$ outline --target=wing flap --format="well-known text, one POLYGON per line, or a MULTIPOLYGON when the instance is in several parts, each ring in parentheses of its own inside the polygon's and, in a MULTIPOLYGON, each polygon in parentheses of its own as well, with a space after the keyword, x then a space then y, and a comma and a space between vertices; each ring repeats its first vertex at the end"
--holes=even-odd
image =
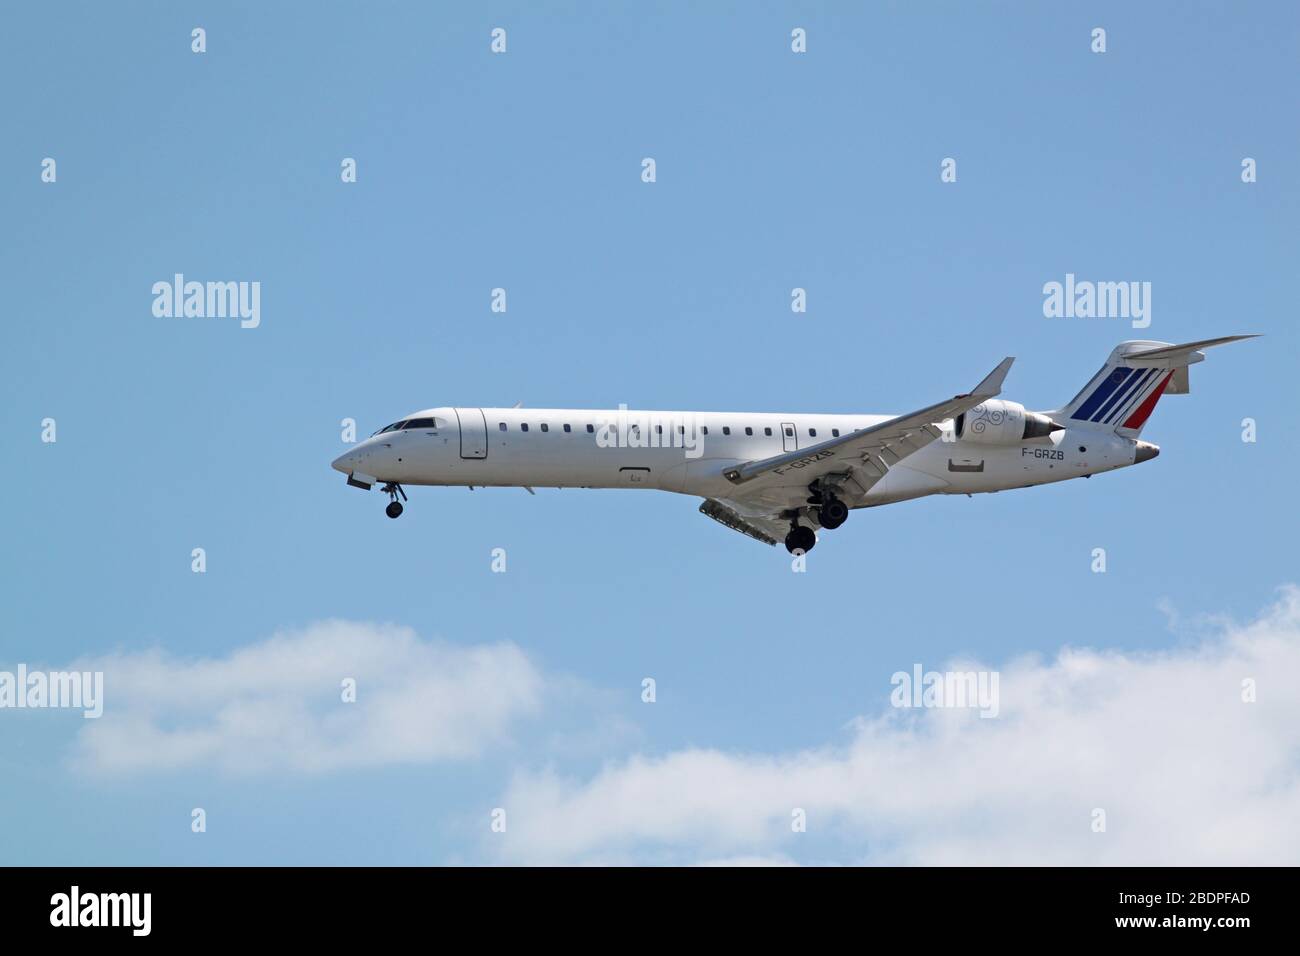
POLYGON ((700 512, 729 528, 769 545, 776 545, 778 540, 766 531, 756 520, 743 517, 736 511, 716 499, 706 499, 699 507, 700 512))

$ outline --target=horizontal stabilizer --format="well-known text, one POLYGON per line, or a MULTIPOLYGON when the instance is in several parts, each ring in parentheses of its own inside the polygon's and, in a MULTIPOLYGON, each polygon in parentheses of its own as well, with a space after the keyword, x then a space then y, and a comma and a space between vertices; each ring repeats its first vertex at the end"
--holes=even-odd
POLYGON ((1252 338, 1259 337, 1259 334, 1243 334, 1203 340, 1182 344, 1165 346, 1139 351, 1130 352, 1124 355, 1124 361, 1172 358, 1204 348, 1212 347, 1252 338))

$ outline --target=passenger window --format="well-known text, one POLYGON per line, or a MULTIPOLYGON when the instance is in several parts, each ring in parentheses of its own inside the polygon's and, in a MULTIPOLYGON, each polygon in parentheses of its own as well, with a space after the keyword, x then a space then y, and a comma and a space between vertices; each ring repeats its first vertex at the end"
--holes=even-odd
POLYGON ((520 425, 521 431, 526 432, 529 430, 529 426, 527 423, 523 423, 520 425))
POLYGON ((794 433, 792 428, 784 428, 785 436, 789 437, 793 437, 794 433))
POLYGON ((594 432, 594 426, 591 424, 586 424, 586 430, 589 434, 594 432))
POLYGON ((566 422, 563 426, 563 430, 567 433, 567 432, 571 432, 571 425, 567 423, 566 422))
POLYGON ((549 432, 549 427, 547 423, 542 423, 540 427, 542 432, 549 432))
POLYGON ((832 437, 839 437, 840 433, 839 428, 832 428, 832 437))
POLYGON ((505 422, 499 422, 499 430, 503 432, 507 431, 507 426, 505 422))
POLYGON ((771 427, 765 427, 764 430, 765 435, 770 437, 772 435, 772 431, 771 427))
POLYGON ((817 432, 815 428, 809 428, 809 437, 817 437, 817 432))
POLYGON ((723 426, 723 435, 730 435, 731 433, 730 426, 723 426))
POLYGON ((678 429, 678 434, 684 436, 685 432, 684 431, 684 426, 679 424, 678 429))
POLYGON ((707 436, 709 433, 708 428, 707 426, 703 426, 702 430, 702 434, 707 436))
POLYGON ((663 431, 662 425, 656 425, 656 434, 662 435, 663 431))

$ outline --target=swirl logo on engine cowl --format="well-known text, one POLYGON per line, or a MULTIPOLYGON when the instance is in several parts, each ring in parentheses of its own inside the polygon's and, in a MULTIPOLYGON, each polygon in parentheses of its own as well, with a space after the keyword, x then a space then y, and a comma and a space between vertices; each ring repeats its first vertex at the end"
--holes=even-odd
POLYGON ((982 403, 971 410, 967 428, 976 433, 982 433, 990 426, 1000 426, 1006 417, 1006 411, 999 407, 990 409, 988 403, 982 403))

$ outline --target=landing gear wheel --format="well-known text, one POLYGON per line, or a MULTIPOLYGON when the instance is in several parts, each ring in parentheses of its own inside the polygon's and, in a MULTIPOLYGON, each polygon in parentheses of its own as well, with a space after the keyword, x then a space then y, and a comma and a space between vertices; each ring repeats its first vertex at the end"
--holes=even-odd
POLYGON ((408 499, 400 484, 393 482, 387 482, 381 490, 390 496, 390 502, 386 508, 386 514, 391 519, 395 519, 403 513, 403 505, 398 500, 399 494, 404 501, 408 499))
POLYGON ((785 539, 785 545, 788 551, 793 554, 799 551, 806 553, 812 549, 816 542, 816 535, 812 528, 800 526, 794 526, 785 539))
POLYGON ((832 530, 841 526, 849 516, 849 508, 838 498, 831 497, 826 499, 820 506, 818 516, 819 521, 824 528, 832 530))

